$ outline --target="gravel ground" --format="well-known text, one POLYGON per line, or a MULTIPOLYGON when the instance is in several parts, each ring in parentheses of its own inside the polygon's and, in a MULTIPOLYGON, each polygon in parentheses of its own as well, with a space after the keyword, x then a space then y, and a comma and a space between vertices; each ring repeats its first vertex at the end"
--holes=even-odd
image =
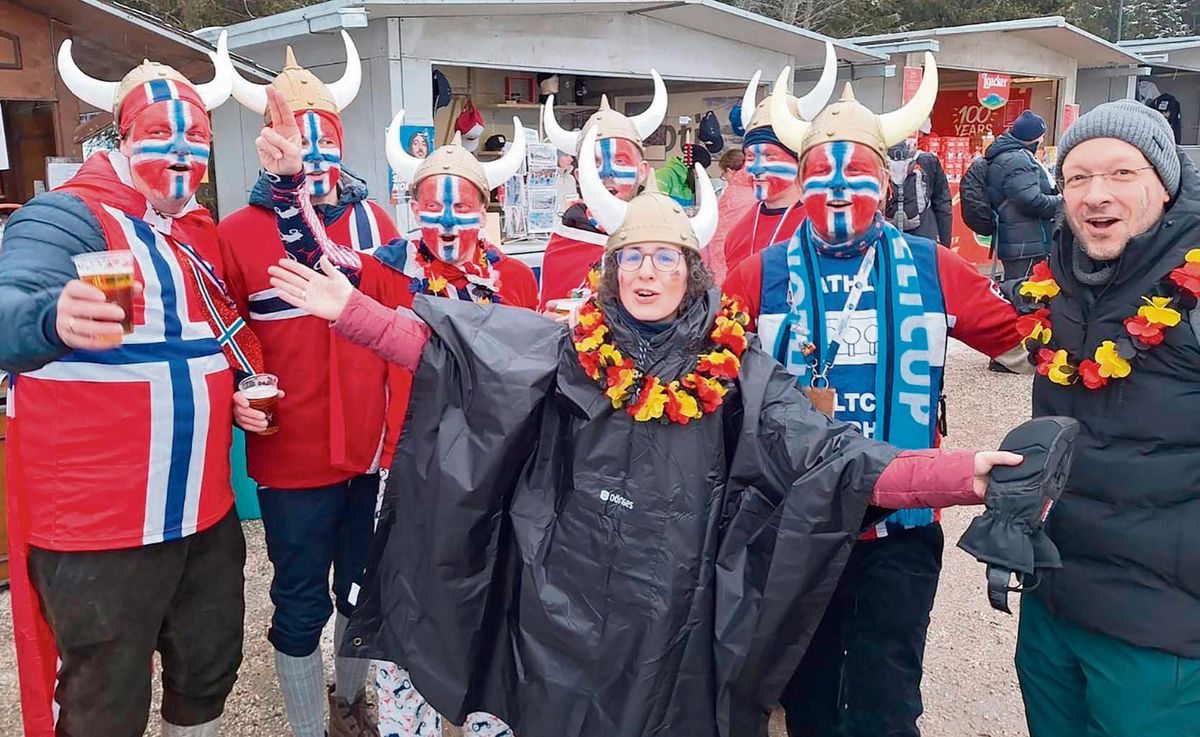
MULTIPOLYGON (((982 567, 953 546, 973 514, 953 509, 944 516, 947 544, 943 575, 929 633, 924 690, 926 713, 921 721, 924 737, 1023 737, 1026 733, 1021 702, 1012 662, 1016 636, 1016 618, 992 611, 987 605, 982 567)), ((246 641, 245 661, 227 710, 223 734, 229 737, 269 737, 289 735, 273 668, 273 659, 265 634, 271 610, 268 592, 271 571, 264 548, 261 523, 249 522, 244 526, 248 543, 246 641)), ((1029 417, 1029 379, 987 372, 985 358, 956 343, 951 343, 946 382, 951 433, 945 445, 956 448, 994 448, 1007 429, 1029 417)), ((0 596, 0 736, 21 735, 8 593, 0 596)), ((328 661, 332 646, 332 622, 322 642, 328 661)), ((778 718, 771 729, 771 737, 785 737, 778 718)), ((159 729, 153 721, 146 734, 158 737, 159 729)))

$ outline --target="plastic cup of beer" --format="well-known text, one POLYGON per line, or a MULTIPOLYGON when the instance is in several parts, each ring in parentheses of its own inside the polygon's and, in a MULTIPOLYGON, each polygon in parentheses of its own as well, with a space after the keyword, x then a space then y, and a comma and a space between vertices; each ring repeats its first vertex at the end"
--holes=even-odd
POLYGON ((278 417, 278 380, 275 375, 263 373, 250 376, 240 382, 239 389, 248 401, 251 408, 262 412, 266 415, 267 428, 257 434, 264 435, 270 435, 275 433, 279 430, 278 417))
POLYGON ((107 302, 121 307, 124 312, 124 316, 121 322, 124 334, 133 333, 134 271, 134 257, 131 251, 104 251, 78 255, 71 257, 81 280, 98 288, 104 293, 107 302))

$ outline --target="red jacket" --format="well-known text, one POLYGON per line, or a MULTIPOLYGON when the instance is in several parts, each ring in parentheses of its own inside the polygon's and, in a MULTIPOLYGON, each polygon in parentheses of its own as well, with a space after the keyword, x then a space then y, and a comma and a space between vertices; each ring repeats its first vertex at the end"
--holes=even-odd
POLYGON ((564 213, 564 221, 557 226, 550 238, 543 256, 541 271, 541 297, 537 309, 545 311, 548 301, 569 297, 570 291, 584 285, 589 269, 603 260, 608 234, 583 228, 580 219, 586 216, 586 210, 578 203, 564 213))
POLYGON ((803 203, 797 202, 789 210, 785 208, 776 210, 767 209, 764 203, 759 202, 741 217, 729 232, 725 240, 725 256, 727 273, 731 273, 744 261, 752 255, 759 253, 774 243, 791 239, 805 219, 803 203))
MULTIPOLYGON (((368 471, 376 460, 384 430, 386 400, 387 364, 373 353, 331 334, 327 321, 306 314, 280 300, 270 284, 267 269, 286 256, 268 195, 265 201, 256 188, 249 205, 223 219, 218 228, 227 288, 262 343, 267 371, 278 376, 280 388, 286 393, 279 405, 279 432, 268 436, 247 433, 248 474, 263 486, 284 489, 313 488, 337 483, 368 471)), ((383 209, 365 199, 341 208, 324 225, 329 236, 341 243, 355 243, 360 250, 377 247, 399 235, 394 224, 383 209)))

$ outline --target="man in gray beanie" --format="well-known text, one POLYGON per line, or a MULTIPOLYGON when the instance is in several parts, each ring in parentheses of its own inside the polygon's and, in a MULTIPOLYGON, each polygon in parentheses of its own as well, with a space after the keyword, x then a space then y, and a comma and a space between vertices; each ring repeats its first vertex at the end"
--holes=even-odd
POLYGON ((1193 737, 1200 733, 1200 429, 1200 309, 1200 177, 1190 160, 1176 148, 1168 123, 1154 110, 1127 100, 1103 104, 1080 118, 1061 139, 1058 176, 1064 199, 1065 225, 1054 234, 1047 273, 1038 268, 1022 288, 1026 311, 1048 307, 1048 320, 1030 319, 1026 346, 1039 370, 1033 386, 1034 416, 1072 416, 1082 424, 1068 483, 1046 527, 1062 556, 1062 567, 1044 574, 1037 588, 1023 598, 1016 661, 1031 737, 1193 737))

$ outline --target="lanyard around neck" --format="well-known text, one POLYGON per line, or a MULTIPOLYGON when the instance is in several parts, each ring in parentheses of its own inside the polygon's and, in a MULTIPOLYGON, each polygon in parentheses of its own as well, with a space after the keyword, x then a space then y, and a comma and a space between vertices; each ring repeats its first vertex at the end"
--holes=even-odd
MULTIPOLYGON (((796 203, 794 202, 786 208, 775 228, 771 236, 771 240, 765 245, 770 246, 777 242, 776 239, 780 230, 796 203)), ((762 212, 762 206, 756 213, 752 235, 751 247, 755 249, 757 242, 757 234, 759 222, 762 212)))

